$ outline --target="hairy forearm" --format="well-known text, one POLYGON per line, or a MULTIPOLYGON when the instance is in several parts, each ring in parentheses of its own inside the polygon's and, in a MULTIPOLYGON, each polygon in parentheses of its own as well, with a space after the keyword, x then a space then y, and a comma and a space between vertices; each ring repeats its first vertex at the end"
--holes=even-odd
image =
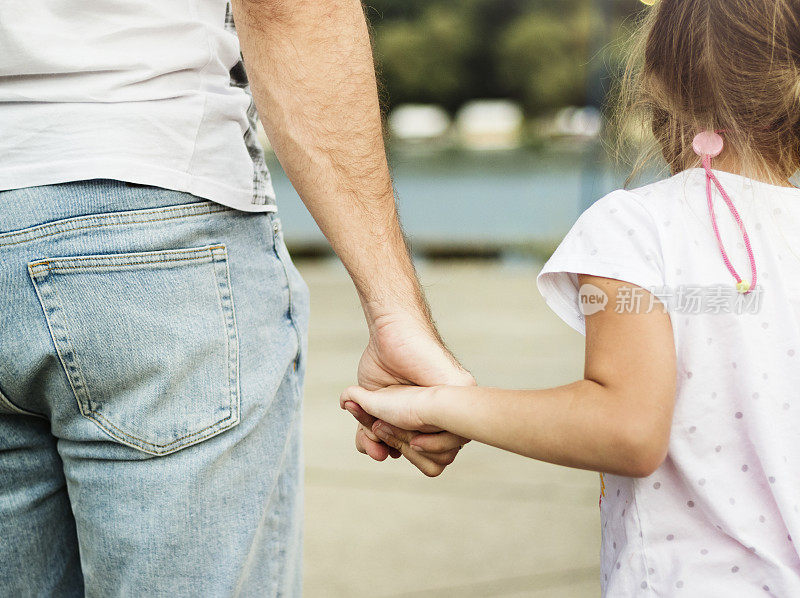
POLYGON ((649 475, 663 460, 666 443, 662 432, 649 429, 646 417, 637 418, 612 391, 593 381, 583 380, 571 384, 546 390, 509 390, 487 387, 437 387, 425 407, 424 422, 464 437, 539 460, 571 467, 637 477, 649 475))
POLYGON ((398 219, 384 145, 375 74, 367 26, 359 0, 233 0, 234 16, 255 102, 263 124, 277 156, 298 193, 355 282, 365 310, 379 313, 399 309, 428 317, 398 219))

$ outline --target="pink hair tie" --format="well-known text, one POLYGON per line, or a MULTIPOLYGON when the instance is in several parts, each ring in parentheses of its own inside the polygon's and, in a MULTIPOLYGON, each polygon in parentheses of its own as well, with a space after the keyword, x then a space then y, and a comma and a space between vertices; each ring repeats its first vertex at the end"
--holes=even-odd
POLYGON ((696 154, 702 158, 702 164, 706 174, 706 183, 707 201, 713 229, 725 264, 728 270, 737 282, 736 287, 738 292, 746 294, 756 287, 757 274, 755 261, 749 238, 742 220, 738 212, 717 178, 713 173, 711 167, 711 160, 720 154, 724 145, 723 138, 715 131, 703 131, 695 136, 692 146, 696 154), (712 190, 712 181, 716 186, 735 220, 742 235, 749 259, 751 271, 751 282, 743 281, 732 265, 726 252, 719 232, 713 205, 712 190))

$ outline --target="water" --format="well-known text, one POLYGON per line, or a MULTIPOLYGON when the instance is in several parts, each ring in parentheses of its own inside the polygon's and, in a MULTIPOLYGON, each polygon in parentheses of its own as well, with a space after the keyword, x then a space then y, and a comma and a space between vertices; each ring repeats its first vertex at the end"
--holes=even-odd
MULTIPOLYGON (((415 247, 499 247, 552 244, 562 237, 585 207, 609 191, 621 185, 620 177, 612 174, 607 166, 597 159, 598 149, 590 148, 584 151, 565 153, 519 150, 496 152, 394 150, 390 158, 397 191, 402 222, 415 247)), ((271 158, 269 162, 278 199, 278 204, 287 243, 297 245, 315 245, 325 243, 324 239, 275 159, 271 158)))

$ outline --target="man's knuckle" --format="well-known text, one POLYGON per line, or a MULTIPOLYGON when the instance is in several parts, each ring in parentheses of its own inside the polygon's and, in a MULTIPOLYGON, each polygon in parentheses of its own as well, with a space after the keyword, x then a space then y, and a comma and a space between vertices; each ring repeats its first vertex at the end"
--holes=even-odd
POLYGON ((405 430, 393 426, 389 428, 393 437, 402 442, 408 443, 414 437, 410 433, 405 430))
POLYGON ((367 452, 363 446, 363 431, 359 428, 356 432, 354 442, 356 448, 360 453, 364 454, 367 452))
POLYGON ((438 464, 432 462, 425 465, 422 470, 425 475, 429 477, 436 477, 440 475, 443 471, 444 467, 438 464))
POLYGON ((439 440, 436 448, 438 452, 443 453, 448 453, 454 449, 452 439, 447 439, 443 438, 439 440))
POLYGON ((453 463, 456 457, 456 454, 452 452, 442 453, 436 454, 433 460, 438 464, 445 467, 453 463))

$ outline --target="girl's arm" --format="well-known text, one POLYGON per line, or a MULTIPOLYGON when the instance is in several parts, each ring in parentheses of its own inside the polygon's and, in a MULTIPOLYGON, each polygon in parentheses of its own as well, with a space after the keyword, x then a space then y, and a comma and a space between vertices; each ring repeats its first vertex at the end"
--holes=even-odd
MULTIPOLYGON (((670 433, 676 384, 676 358, 671 323, 660 302, 643 289, 617 280, 579 275, 580 285, 591 284, 607 294, 608 302, 604 310, 586 317, 586 347, 584 379, 567 385, 545 390, 508 390, 485 387, 394 387, 373 393, 353 386, 342 395, 342 407, 351 400, 379 419, 401 428, 425 431, 444 430, 529 457, 561 465, 634 477, 649 476, 665 459, 670 433)), ((411 446, 430 451, 437 436, 420 436, 411 440, 411 446)), ((380 421, 373 428, 381 436, 380 421)))

